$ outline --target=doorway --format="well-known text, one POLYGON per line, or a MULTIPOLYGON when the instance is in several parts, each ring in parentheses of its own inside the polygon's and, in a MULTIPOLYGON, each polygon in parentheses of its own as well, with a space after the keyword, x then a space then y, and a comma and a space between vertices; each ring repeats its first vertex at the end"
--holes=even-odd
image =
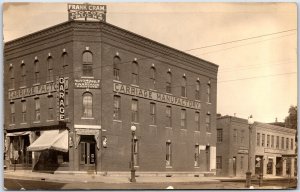
POLYGON ((210 146, 206 146, 206 151, 205 149, 206 155, 206 171, 210 171, 210 146))
POLYGON ((276 157, 276 176, 281 176, 282 174, 283 166, 283 162, 282 157, 276 157))
POLYGON ((96 165, 96 160, 97 162, 96 155, 96 143, 94 139, 94 136, 89 136, 81 136, 79 151, 80 158, 79 156, 80 162, 80 170, 93 171, 95 171, 96 165))
POLYGON ((236 174, 236 157, 233 157, 233 175, 235 178, 236 174))

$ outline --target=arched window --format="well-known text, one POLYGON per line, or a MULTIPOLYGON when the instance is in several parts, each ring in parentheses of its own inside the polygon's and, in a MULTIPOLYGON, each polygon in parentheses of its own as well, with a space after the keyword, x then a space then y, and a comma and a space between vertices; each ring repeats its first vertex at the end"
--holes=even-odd
POLYGON ((211 103, 211 86, 210 81, 208 81, 207 86, 207 102, 210 103, 211 103))
POLYGON ((21 86, 26 86, 26 70, 24 62, 22 65, 21 63, 21 86))
POLYGON ((117 56, 115 56, 113 60, 113 68, 114 72, 113 70, 114 75, 114 79, 119 81, 120 79, 120 69, 119 67, 121 66, 119 66, 121 62, 120 58, 117 56))
POLYGON ((199 80, 196 81, 195 97, 196 100, 201 100, 201 85, 199 80))
POLYGON ((132 64, 132 84, 137 85, 138 85, 139 75, 138 63, 135 61, 133 61, 132 64))
POLYGON ((53 61, 52 57, 48 57, 47 62, 47 68, 48 66, 47 73, 47 81, 53 81, 54 80, 53 73, 53 61))
POLYGON ((34 62, 34 84, 40 83, 39 82, 39 62, 40 61, 36 60, 34 62))
POLYGON ((12 65, 9 69, 10 78, 10 82, 9 89, 14 89, 15 87, 15 82, 14 73, 14 69, 12 65))
POLYGON ((172 75, 170 71, 168 71, 167 74, 166 88, 166 92, 169 93, 173 92, 172 91, 171 87, 172 81, 172 75))
POLYGON ((68 74, 68 66, 67 59, 68 55, 65 51, 62 55, 62 71, 61 72, 62 76, 66 77, 68 74))
POLYGON ((151 88, 155 90, 156 88, 156 71, 155 67, 152 66, 150 69, 150 76, 151 84, 151 88))
POLYGON ((83 55, 83 76, 90 77, 94 76, 93 75, 93 64, 92 53, 90 52, 84 52, 83 55))
POLYGON ((187 97, 187 86, 186 88, 187 84, 187 81, 185 76, 182 77, 181 94, 182 97, 187 97))
POLYGON ((92 117, 92 115, 93 109, 92 111, 93 105, 93 101, 92 94, 88 92, 87 92, 83 94, 83 117, 88 117, 86 118, 92 117))

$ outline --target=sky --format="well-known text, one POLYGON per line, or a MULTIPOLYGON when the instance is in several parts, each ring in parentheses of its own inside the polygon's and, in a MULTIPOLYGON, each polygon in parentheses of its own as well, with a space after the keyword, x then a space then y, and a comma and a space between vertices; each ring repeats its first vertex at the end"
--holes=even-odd
MULTIPOLYGON (((217 95, 217 112, 226 115, 248 118, 251 113, 256 121, 265 122, 274 122, 276 117, 281 122, 288 114, 288 110, 291 105, 297 105, 297 5, 293 3, 185 3, 111 3, 105 2, 107 9, 106 21, 114 25, 164 44, 219 65, 217 95)), ((68 20, 67 3, 6 3, 3 7, 3 33, 5 42, 63 22, 68 20)))

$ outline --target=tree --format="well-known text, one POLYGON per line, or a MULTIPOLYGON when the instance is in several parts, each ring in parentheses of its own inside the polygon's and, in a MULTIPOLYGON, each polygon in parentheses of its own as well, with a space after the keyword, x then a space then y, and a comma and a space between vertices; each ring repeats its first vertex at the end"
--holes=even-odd
POLYGON ((289 111, 288 110, 289 115, 285 118, 285 126, 289 128, 291 128, 297 130, 297 106, 290 106, 289 111))

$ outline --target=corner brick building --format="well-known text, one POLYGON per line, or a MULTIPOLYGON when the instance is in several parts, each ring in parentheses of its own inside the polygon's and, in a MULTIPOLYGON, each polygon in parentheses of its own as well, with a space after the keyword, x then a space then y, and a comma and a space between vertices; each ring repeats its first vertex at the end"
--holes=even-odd
POLYGON ((5 162, 9 168, 25 169, 58 171, 121 172, 128 172, 131 146, 131 132, 130 127, 134 124, 137 128, 134 143, 134 162, 137 172, 159 172, 168 173, 172 172, 215 173, 216 153, 216 98, 218 66, 133 33, 104 22, 82 21, 69 21, 5 43, 4 62, 5 145, 5 162))

